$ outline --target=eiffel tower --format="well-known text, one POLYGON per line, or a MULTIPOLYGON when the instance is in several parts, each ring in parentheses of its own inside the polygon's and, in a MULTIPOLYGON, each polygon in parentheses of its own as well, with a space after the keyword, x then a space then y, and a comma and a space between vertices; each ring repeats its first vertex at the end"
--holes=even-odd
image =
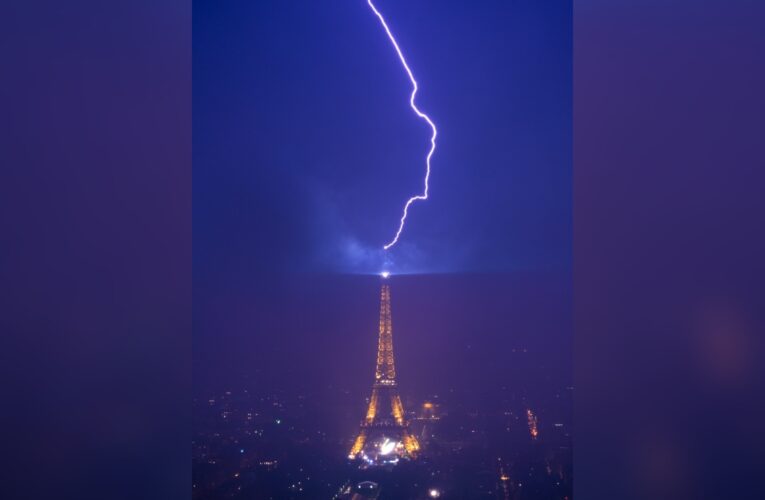
MULTIPOLYGON (((415 436, 409 433, 400 397, 397 388, 392 339, 392 327, 390 297, 390 287, 384 281, 381 288, 381 300, 377 357, 374 383, 365 419, 361 423, 360 431, 349 453, 349 459, 358 459, 367 465, 384 465, 395 464, 401 459, 415 459, 420 446, 415 436)), ((388 278, 384 274, 383 279, 388 278)))

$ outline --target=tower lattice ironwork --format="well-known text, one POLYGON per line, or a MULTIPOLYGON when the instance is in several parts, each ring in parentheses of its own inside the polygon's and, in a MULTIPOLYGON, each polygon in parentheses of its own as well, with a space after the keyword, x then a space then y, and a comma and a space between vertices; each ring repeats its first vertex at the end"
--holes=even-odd
POLYGON ((362 459, 370 464, 396 463, 400 458, 415 458, 421 446, 415 436, 409 433, 402 403, 397 389, 395 363, 393 349, 392 324, 390 296, 390 287, 388 283, 383 283, 381 288, 379 329, 375 379, 365 418, 361 424, 360 432, 354 442, 349 454, 349 458, 362 459))

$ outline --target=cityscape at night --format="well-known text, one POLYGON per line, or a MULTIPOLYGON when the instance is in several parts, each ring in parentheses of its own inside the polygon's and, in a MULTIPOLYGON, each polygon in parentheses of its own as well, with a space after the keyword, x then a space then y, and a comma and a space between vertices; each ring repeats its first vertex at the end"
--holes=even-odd
MULTIPOLYGON (((364 278, 365 300, 379 307, 365 322, 368 330, 359 340, 368 344, 343 367, 354 346, 337 347, 329 359, 320 350, 313 361, 305 361, 313 354, 278 342, 270 343, 270 352, 297 354, 295 363, 255 363, 246 369, 229 371, 231 384, 220 389, 199 391, 193 402, 193 495, 195 499, 236 498, 335 498, 339 499, 392 498, 572 499, 572 402, 574 390, 567 370, 548 366, 556 357, 565 366, 565 352, 529 337, 528 333, 547 334, 559 324, 540 318, 539 328, 523 334, 525 314, 542 315, 548 296, 538 288, 516 305, 488 304, 479 310, 516 321, 519 343, 500 339, 496 345, 466 344, 455 350, 424 346, 422 350, 435 350, 438 355, 396 355, 420 344, 404 337, 412 331, 396 314, 396 283, 418 294, 424 285, 442 288, 445 283, 461 283, 465 286, 485 285, 486 278, 429 280, 396 276, 382 279, 364 278), (425 370, 438 372, 435 376, 417 376, 425 370), (393 359, 386 357, 393 346, 393 359), (320 379, 311 373, 325 373, 320 379)), ((446 322, 470 321, 444 313, 446 322)), ((402 302, 403 318, 413 309, 402 302)), ((426 336, 437 343, 437 335, 426 336)))
POLYGON ((374 0, 347 2, 221 3, 200 1, 194 4, 194 245, 192 498, 196 499, 434 499, 572 500, 573 451, 571 153, 571 3, 435 3, 374 0))
MULTIPOLYGON (((526 423, 522 400, 510 405, 511 394, 497 394, 508 402, 506 411, 477 411, 446 403, 450 398, 434 397, 412 408, 406 415, 410 427, 422 442, 421 456, 416 460, 378 469, 362 468, 347 460, 348 435, 325 430, 337 427, 317 419, 325 402, 330 401, 342 414, 358 407, 349 392, 338 388, 327 388, 321 401, 301 394, 289 399, 282 393, 259 395, 247 389, 223 392, 205 401, 194 400, 195 432, 193 443, 193 499, 231 498, 354 498, 352 493, 359 493, 358 485, 370 480, 376 485, 374 494, 363 492, 362 498, 401 498, 571 499, 572 483, 571 424, 561 415, 549 414, 550 423, 542 426, 538 439, 532 438, 526 423)), ((563 388, 562 398, 570 403, 571 388, 563 388)))
POLYGON ((578 0, 155 0, 126 2, 37 0, 0 2, 2 75, 0 320, 5 440, 1 500, 575 500, 762 500, 765 331, 765 147, 765 2, 749 0, 634 2, 578 0))

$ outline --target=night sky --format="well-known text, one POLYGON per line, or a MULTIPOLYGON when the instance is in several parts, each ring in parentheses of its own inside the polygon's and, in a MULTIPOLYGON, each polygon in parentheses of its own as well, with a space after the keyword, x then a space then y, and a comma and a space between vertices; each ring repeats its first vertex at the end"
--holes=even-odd
MULTIPOLYGON (((193 2, 193 241, 195 376, 198 384, 226 379, 223 373, 282 366, 287 359, 303 356, 310 367, 320 366, 310 354, 323 347, 335 358, 330 371, 340 377, 338 357, 371 374, 377 307, 377 274, 384 264, 380 247, 394 236, 405 200, 421 191, 430 130, 409 108, 410 83, 382 28, 363 0, 328 2, 193 2)), ((405 348, 422 354, 424 346, 447 339, 442 355, 453 360, 469 347, 487 355, 529 341, 558 360, 570 356, 571 166, 571 8, 569 2, 443 2, 381 0, 376 3, 397 38, 420 86, 416 102, 438 125, 439 134, 432 166, 429 201, 414 204, 399 244, 387 256, 394 275, 392 286, 397 355, 405 367, 419 363, 414 355, 407 366, 405 348)))

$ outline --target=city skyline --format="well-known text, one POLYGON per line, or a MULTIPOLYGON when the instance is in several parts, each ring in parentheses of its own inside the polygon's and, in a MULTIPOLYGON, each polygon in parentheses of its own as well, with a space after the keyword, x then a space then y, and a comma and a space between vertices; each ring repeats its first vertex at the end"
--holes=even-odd
MULTIPOLYGON (((563 499, 570 496, 572 480, 571 418, 573 393, 567 339, 564 280, 543 280, 534 273, 526 277, 495 276, 494 283, 484 277, 430 276, 351 277, 339 288, 335 277, 318 280, 299 279, 281 293, 299 302, 303 311, 312 311, 309 319, 292 318, 315 332, 316 341, 300 348, 288 340, 257 349, 276 362, 269 364, 256 357, 232 372, 215 371, 222 388, 215 391, 198 384, 194 404, 194 498, 211 499, 233 492, 241 498, 347 498, 367 492, 383 498, 430 498, 431 490, 442 498, 563 499), (420 446, 415 460, 395 461, 395 475, 381 475, 365 460, 349 460, 348 452, 358 435, 360 418, 370 413, 370 381, 377 380, 381 336, 389 324, 387 311, 396 311, 395 366, 383 361, 379 371, 384 380, 391 366, 396 382, 401 375, 401 415, 420 446), (504 318, 507 327, 491 334, 482 327, 489 317, 504 318), (473 324, 458 346, 443 341, 451 336, 450 324, 458 330, 473 324), (558 337, 555 345, 533 340, 541 335, 544 339, 558 337), (326 335, 344 323, 349 332, 326 335), (396 289, 396 293, 384 294, 384 283, 396 289), (514 341, 500 340, 512 330, 514 341), (443 307, 462 302, 462 308, 443 307), (358 490, 360 484, 374 488, 358 490)), ((252 317, 275 326, 259 309, 252 317)))
MULTIPOLYGON (((2 314, 5 450, 3 499, 154 500, 574 500, 714 499, 761 500, 762 347, 765 329, 765 197, 763 191, 765 116, 765 2, 729 0, 653 2, 342 0, 341 1, 3 2, 2 156, 2 314), (395 353, 396 404, 382 404, 398 436, 397 413, 419 445, 417 454, 377 468, 347 457, 374 401, 382 271, 388 272, 395 353), (423 185, 431 131, 413 104, 438 126, 429 187, 423 185), (399 226, 403 207, 422 190, 395 245, 382 250, 399 226), (410 79, 388 33, 406 56, 410 79)), ((383 433, 365 456, 396 454, 398 441, 383 433)))
POLYGON ((193 22, 194 260, 193 264, 194 490, 196 498, 350 498, 355 494, 388 498, 440 498, 565 499, 572 485, 571 420, 573 389, 571 370, 572 189, 571 178, 571 5, 565 2, 509 3, 496 0, 481 4, 375 1, 417 81, 416 106, 437 122, 438 137, 428 201, 414 204, 401 239, 386 252, 381 248, 399 226, 403 204, 422 189, 424 163, 433 132, 412 108, 412 83, 378 18, 365 0, 347 3, 195 3, 193 22))

